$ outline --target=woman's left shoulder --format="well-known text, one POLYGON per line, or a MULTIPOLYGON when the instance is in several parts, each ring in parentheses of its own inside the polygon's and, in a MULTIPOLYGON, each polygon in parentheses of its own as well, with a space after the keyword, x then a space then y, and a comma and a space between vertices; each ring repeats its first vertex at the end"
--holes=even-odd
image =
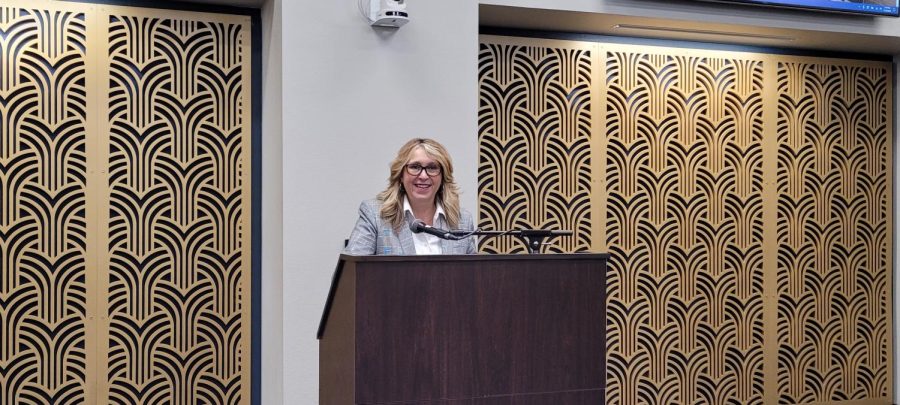
POLYGON ((460 229, 474 229, 474 222, 472 214, 464 208, 460 208, 460 229))

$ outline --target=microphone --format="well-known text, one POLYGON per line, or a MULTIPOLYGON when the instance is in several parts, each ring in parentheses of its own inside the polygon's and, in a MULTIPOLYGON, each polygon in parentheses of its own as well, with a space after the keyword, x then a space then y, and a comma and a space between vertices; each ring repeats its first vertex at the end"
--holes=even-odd
POLYGON ((420 233, 422 232, 436 236, 442 239, 453 240, 458 240, 458 238, 450 232, 440 229, 432 227, 427 225, 421 220, 417 219, 410 224, 409 229, 414 233, 420 233))

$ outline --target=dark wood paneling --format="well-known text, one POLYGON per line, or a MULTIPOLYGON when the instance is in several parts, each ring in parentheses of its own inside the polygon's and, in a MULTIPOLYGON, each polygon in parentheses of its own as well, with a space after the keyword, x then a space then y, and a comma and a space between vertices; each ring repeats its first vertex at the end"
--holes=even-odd
MULTIPOLYGON (((592 397, 591 404, 601 403, 605 371, 604 356, 605 318, 604 314, 605 268, 602 260, 584 260, 593 255, 550 255, 539 258, 507 260, 486 259, 463 262, 440 260, 409 260, 392 262, 390 266, 358 263, 357 280, 357 403, 396 402, 421 402, 435 399, 452 400, 472 398, 476 396, 503 396, 544 393, 544 399, 532 399, 542 403, 551 393, 557 393, 577 403, 581 397, 592 397)), ((488 402, 472 403, 507 403, 499 397, 488 402)), ((514 403, 527 400, 523 395, 514 403)))
POLYGON ((408 404, 425 405, 546 405, 550 404, 557 405, 603 405, 605 390, 586 390, 584 391, 548 393, 504 396, 484 398, 453 399, 429 401, 418 401, 398 402, 390 403, 393 405, 404 405, 408 404))
POLYGON ((328 329, 320 328, 320 358, 328 361, 320 361, 319 368, 319 388, 320 404, 353 404, 355 400, 355 350, 356 262, 347 262, 341 261, 336 269, 334 282, 338 282, 332 289, 333 295, 329 301, 333 316, 329 317, 328 329), (342 381, 341 385, 330 384, 334 381, 342 381))

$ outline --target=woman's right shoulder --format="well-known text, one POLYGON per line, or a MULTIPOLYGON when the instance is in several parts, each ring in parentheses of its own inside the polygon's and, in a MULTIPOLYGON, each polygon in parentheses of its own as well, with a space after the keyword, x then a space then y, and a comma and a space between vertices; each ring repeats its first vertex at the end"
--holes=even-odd
POLYGON ((360 203, 359 209, 361 213, 364 213, 374 217, 380 217, 381 206, 382 207, 383 203, 376 198, 365 200, 360 203))
POLYGON ((360 205, 360 208, 364 208, 363 207, 377 210, 381 210, 380 209, 383 203, 376 198, 372 198, 372 199, 363 200, 360 205))

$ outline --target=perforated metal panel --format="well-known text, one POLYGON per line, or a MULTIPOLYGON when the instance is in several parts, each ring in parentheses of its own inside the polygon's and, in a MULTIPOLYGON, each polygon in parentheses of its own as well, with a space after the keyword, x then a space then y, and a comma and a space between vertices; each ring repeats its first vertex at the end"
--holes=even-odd
POLYGON ((3 263, 0 291, 0 403, 101 403, 144 404, 249 403, 250 349, 250 17, 57 2, 17 3, 0 9, 0 111, 3 129, 0 138, 0 251, 3 263))
MULTIPOLYGON (((762 54, 483 36, 479 61, 480 99, 479 225, 485 229, 548 228, 576 230, 575 237, 554 243, 550 251, 610 251, 608 274, 607 401, 611 404, 842 403, 888 403, 891 398, 891 229, 892 138, 891 67, 887 63, 762 54)), ((480 248, 488 252, 522 252, 515 241, 487 241, 480 248)))

